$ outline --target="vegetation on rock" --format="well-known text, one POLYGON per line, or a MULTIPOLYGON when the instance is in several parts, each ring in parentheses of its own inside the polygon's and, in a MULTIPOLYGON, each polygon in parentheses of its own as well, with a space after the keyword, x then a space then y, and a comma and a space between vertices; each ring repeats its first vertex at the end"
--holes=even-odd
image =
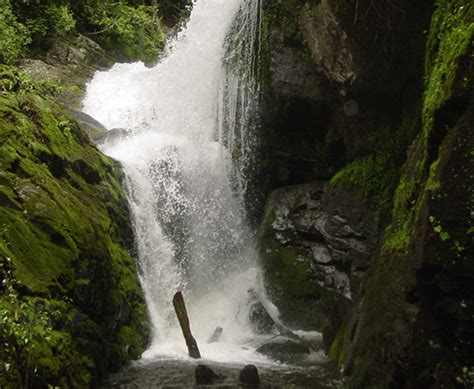
POLYGON ((95 40, 120 61, 141 60, 148 64, 156 61, 164 46, 166 32, 161 20, 165 19, 169 26, 173 26, 185 18, 192 3, 187 0, 179 2, 166 0, 154 1, 134 1, 120 0, 116 1, 82 0, 78 1, 68 0, 49 0, 45 1, 27 0, 18 1, 0 0, 0 30, 3 36, 0 46, 0 62, 10 64, 14 63, 26 55, 36 54, 46 51, 57 35, 70 36, 81 33, 95 40))

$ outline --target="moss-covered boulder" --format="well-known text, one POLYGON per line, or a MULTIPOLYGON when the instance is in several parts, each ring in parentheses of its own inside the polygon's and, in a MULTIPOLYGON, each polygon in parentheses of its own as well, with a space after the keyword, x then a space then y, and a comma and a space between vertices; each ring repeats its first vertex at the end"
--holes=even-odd
POLYGON ((26 387, 85 387, 97 382, 107 372, 140 355, 147 341, 146 313, 132 255, 133 239, 127 203, 120 182, 120 167, 100 153, 83 130, 63 107, 48 96, 49 89, 30 82, 27 76, 14 68, 2 66, 0 70, 0 279, 0 386, 7 388, 26 387))

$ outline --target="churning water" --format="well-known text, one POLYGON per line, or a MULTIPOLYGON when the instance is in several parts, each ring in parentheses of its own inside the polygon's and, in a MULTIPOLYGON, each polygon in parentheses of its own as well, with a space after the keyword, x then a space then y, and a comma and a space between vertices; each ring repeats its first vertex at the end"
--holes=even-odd
POLYGON ((124 165, 126 184, 133 216, 138 249, 141 282, 144 290, 153 330, 153 342, 143 358, 187 358, 187 352, 171 302, 175 291, 182 290, 186 301, 192 328, 204 358, 221 362, 243 362, 266 363, 266 359, 254 351, 259 339, 253 334, 249 321, 249 290, 254 289, 265 300, 255 253, 254 237, 246 219, 243 198, 256 144, 254 120, 258 98, 255 57, 257 53, 260 9, 260 0, 197 0, 187 26, 169 46, 165 57, 153 68, 147 68, 141 63, 115 65, 111 70, 97 73, 88 86, 83 110, 99 120, 109 129, 122 136, 112 137, 101 149, 124 165), (206 344, 217 325, 224 329, 220 343, 206 344))

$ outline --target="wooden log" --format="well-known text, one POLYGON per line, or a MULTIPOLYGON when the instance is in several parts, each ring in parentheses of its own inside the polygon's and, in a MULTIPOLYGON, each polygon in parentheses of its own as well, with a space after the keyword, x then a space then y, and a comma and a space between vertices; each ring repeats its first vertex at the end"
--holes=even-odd
POLYGON ((201 357, 199 349, 196 341, 192 334, 190 327, 190 324, 183 296, 181 292, 177 292, 173 298, 173 305, 179 321, 188 350, 189 356, 195 359, 200 359, 201 357))

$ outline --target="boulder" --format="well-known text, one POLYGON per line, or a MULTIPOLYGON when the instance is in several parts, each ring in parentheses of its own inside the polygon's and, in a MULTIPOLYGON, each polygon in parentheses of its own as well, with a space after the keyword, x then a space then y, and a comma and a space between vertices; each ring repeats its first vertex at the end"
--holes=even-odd
MULTIPOLYGON (((99 145, 109 143, 117 142, 127 137, 131 133, 127 129, 119 128, 114 128, 110 130, 105 129, 105 132, 103 126, 101 127, 95 127, 95 132, 90 134, 91 138, 99 145)), ((88 121, 89 119, 90 125, 101 124, 89 116, 88 121)))
POLYGON ((252 289, 248 291, 250 298, 250 304, 249 317, 252 328, 255 333, 262 334, 274 333, 277 329, 276 328, 276 324, 274 320, 270 315, 258 297, 255 291, 252 289))
POLYGON ((208 366, 199 364, 196 368, 195 370, 195 374, 196 384, 199 385, 209 385, 213 383, 213 382, 222 378, 222 376, 221 376, 216 373, 209 367, 208 366))
POLYGON ((258 370, 256 366, 254 365, 246 365, 239 374, 239 382, 245 386, 246 387, 256 387, 260 385, 260 379, 258 370))
POLYGON ((283 336, 279 336, 264 344, 257 349, 257 353, 258 352, 267 356, 275 360, 282 362, 294 362, 295 360, 310 354, 311 351, 309 347, 300 340, 289 338, 283 336))

